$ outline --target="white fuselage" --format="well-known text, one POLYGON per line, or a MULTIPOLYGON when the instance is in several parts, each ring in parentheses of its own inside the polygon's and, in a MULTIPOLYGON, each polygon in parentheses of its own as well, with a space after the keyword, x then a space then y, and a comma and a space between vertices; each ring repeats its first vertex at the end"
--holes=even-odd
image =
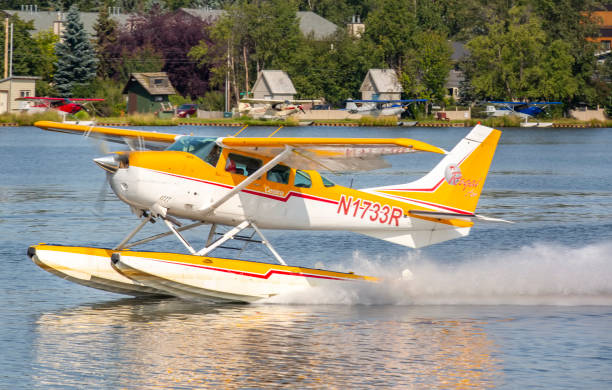
MULTIPOLYGON (((179 218, 199 220, 233 226, 245 220, 253 221, 262 229, 325 230, 343 230, 360 231, 385 230, 389 231, 415 229, 420 224, 431 226, 431 222, 407 217, 400 208, 380 197, 379 205, 368 210, 355 203, 359 195, 344 197, 339 201, 304 193, 289 185, 286 191, 271 188, 262 180, 255 181, 252 185, 231 198, 212 212, 207 214, 202 211, 231 190, 230 186, 224 184, 151 170, 146 168, 132 166, 126 169, 119 169, 110 179, 112 189, 122 201, 138 209, 148 210, 156 203, 167 209, 170 214, 179 218)), ((359 191, 347 189, 358 195, 359 191)), ((371 199, 371 194, 362 193, 371 199)))

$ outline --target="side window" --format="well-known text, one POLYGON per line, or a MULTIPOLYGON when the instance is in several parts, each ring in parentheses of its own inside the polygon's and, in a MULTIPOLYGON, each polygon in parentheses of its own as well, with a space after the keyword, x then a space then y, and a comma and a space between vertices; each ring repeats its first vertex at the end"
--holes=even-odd
POLYGON ((335 186, 335 183, 334 183, 322 176, 321 177, 322 181, 324 186, 327 187, 331 187, 335 186))
POLYGON ((273 182, 284 184, 289 184, 290 168, 283 165, 277 165, 270 169, 267 173, 267 180, 273 182))
POLYGON ((297 169, 295 177, 294 184, 295 187, 310 188, 312 183, 311 179, 309 174, 303 171, 297 169))
POLYGON ((236 154, 230 153, 227 160, 226 165, 226 171, 237 174, 248 176, 255 172, 263 165, 261 160, 248 157, 236 154))

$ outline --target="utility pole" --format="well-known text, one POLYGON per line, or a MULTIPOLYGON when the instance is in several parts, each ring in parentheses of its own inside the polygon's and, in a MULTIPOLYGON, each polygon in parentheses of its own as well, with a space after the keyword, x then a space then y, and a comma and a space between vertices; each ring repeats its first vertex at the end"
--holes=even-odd
POLYGON ((14 25, 15 24, 11 23, 10 28, 10 37, 11 35, 10 44, 10 51, 9 70, 9 77, 11 77, 13 76, 12 72, 13 58, 13 31, 14 25))
POLYGON ((5 34, 4 63, 4 78, 5 80, 8 76, 8 47, 9 25, 9 21, 8 17, 6 18, 5 19, 5 34))

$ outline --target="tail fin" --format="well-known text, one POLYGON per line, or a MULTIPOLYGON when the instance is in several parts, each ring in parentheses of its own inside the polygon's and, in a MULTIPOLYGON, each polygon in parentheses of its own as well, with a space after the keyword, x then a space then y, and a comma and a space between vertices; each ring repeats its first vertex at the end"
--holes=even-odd
POLYGON ((433 170, 419 180, 410 183, 369 189, 370 192, 378 192, 414 205, 416 210, 429 210, 446 213, 473 215, 487 175, 501 132, 478 124, 473 130, 454 147, 433 170))

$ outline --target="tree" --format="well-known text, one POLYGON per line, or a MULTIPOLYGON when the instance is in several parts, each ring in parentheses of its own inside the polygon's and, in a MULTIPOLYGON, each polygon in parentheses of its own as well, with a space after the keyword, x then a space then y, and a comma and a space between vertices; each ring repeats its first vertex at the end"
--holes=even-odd
POLYGON ((470 57, 465 66, 466 75, 479 95, 488 98, 521 100, 526 99, 571 99, 577 91, 577 84, 572 78, 573 57, 569 52, 569 46, 562 41, 549 39, 542 27, 541 19, 523 7, 515 7, 509 11, 511 19, 507 22, 499 22, 492 25, 487 35, 474 38, 467 45, 471 52, 470 57))
MULTIPOLYGON (((44 66, 41 50, 36 40, 32 37, 30 32, 34 30, 33 21, 24 22, 18 16, 14 15, 9 18, 9 23, 13 23, 13 58, 12 75, 33 75, 37 76, 42 74, 44 66)), ((4 26, 0 30, 0 42, 4 43, 4 26)), ((1 61, 0 68, 3 75, 4 69, 4 61, 1 61)))
POLYGON ((419 98, 436 99, 441 100, 445 94, 444 85, 451 67, 450 59, 452 52, 450 45, 443 34, 433 31, 424 31, 416 34, 413 45, 406 53, 403 61, 404 65, 400 77, 405 93, 413 97, 419 98))
POLYGON ((112 19, 109 16, 107 4, 105 4, 99 13, 94 27, 95 35, 95 43, 94 43, 98 61, 98 76, 105 78, 110 76, 112 72, 112 59, 108 50, 109 46, 116 42, 118 33, 117 28, 117 23, 112 19))
POLYGON ((146 14, 138 15, 131 19, 120 31, 116 42, 108 45, 106 51, 112 60, 112 78, 126 82, 130 72, 155 71, 166 71, 174 87, 181 95, 195 97, 204 95, 209 89, 210 70, 208 66, 199 66, 198 61, 188 57, 189 50, 203 41, 205 45, 211 44, 208 35, 208 23, 182 12, 169 12, 156 7, 146 14))
POLYGON ((378 4, 368 16, 365 22, 367 26, 363 37, 383 49, 385 61, 390 67, 397 69, 402 68, 402 60, 405 54, 412 45, 412 39, 417 30, 416 19, 413 5, 409 2, 402 0, 382 0, 378 4))
POLYGON ((77 84, 85 84, 93 80, 96 74, 96 67, 97 63, 93 49, 91 44, 80 20, 77 6, 73 6, 69 9, 66 20, 65 29, 61 40, 56 46, 55 52, 58 59, 56 63, 57 70, 54 76, 57 90, 64 97, 71 97, 73 89, 77 84))

